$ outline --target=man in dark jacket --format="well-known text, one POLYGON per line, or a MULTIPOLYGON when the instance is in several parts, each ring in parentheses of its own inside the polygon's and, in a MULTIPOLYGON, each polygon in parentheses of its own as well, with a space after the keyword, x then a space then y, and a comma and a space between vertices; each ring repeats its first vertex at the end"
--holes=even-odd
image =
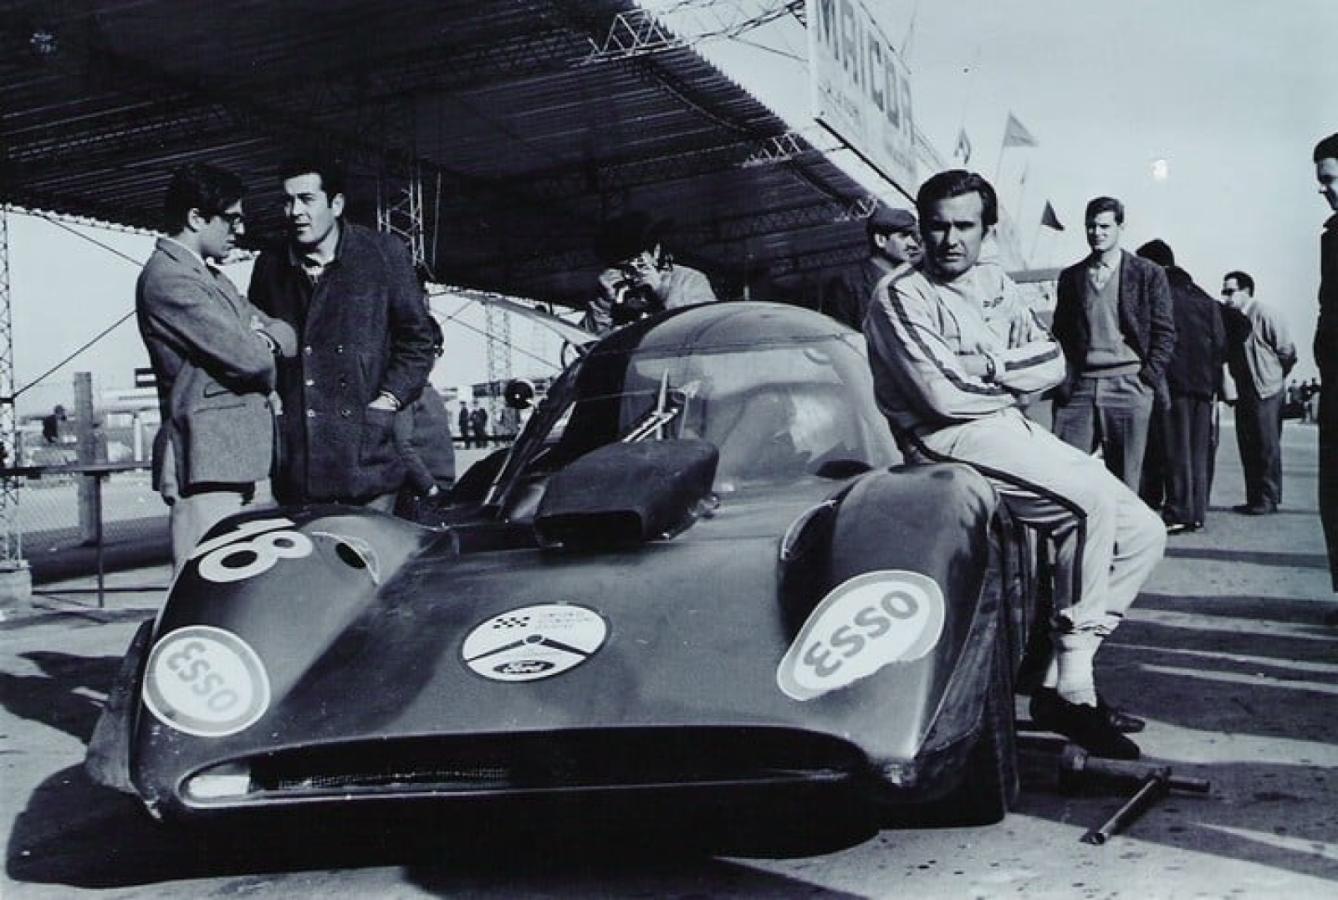
POLYGON ((472 430, 469 407, 466 401, 461 398, 457 418, 457 429, 462 441, 463 448, 468 449, 472 446, 472 430))
POLYGON ((889 208, 879 203, 865 223, 870 255, 857 266, 845 272, 831 284, 822 311, 858 331, 862 329, 874 289, 883 277, 904 267, 916 264, 922 255, 918 223, 915 215, 908 210, 889 208))
POLYGON ((1119 249, 1119 241, 1124 219, 1124 204, 1111 197, 1097 197, 1087 204, 1085 220, 1090 256, 1060 273, 1052 332, 1065 352, 1068 377, 1054 391, 1054 434, 1086 453, 1101 447, 1107 468, 1133 490, 1138 492, 1149 424, 1156 393, 1165 393, 1164 372, 1176 342, 1169 286, 1163 268, 1119 249))
POLYGON ((1161 240, 1153 240, 1138 248, 1137 255, 1164 267, 1171 292, 1177 345, 1165 372, 1170 404, 1163 407, 1153 429, 1157 436, 1164 500, 1163 515, 1169 535, 1199 529, 1204 524, 1209 490, 1209 469, 1212 450, 1212 412, 1215 395, 1220 394, 1222 365, 1225 360, 1226 339, 1219 303, 1199 287, 1185 270, 1176 265, 1172 248, 1161 240))
POLYGON ((286 215, 291 231, 289 246, 260 254, 251 277, 250 297, 259 308, 291 324, 299 335, 300 352, 292 364, 280 366, 282 460, 274 478, 275 497, 282 503, 335 502, 362 504, 389 511, 406 472, 392 436, 395 413, 418 398, 434 360, 433 335, 427 308, 406 247, 397 239, 342 220, 345 201, 342 170, 335 162, 309 156, 288 162, 281 170, 286 215))
POLYGON ((1338 132, 1319 141, 1312 154, 1319 188, 1333 214, 1325 223, 1321 238, 1321 282, 1319 292, 1319 316, 1313 346, 1314 356, 1321 375, 1317 418, 1319 431, 1319 474, 1318 503, 1326 541, 1333 590, 1338 592, 1338 132))

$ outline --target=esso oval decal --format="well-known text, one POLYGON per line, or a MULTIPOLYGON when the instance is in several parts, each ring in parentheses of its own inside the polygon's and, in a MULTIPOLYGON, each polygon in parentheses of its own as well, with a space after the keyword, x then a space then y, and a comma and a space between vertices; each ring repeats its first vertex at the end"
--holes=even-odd
POLYGON ((471 629, 461 647, 462 660, 471 671, 490 680, 506 682, 525 682, 551 677, 573 669, 598 651, 607 639, 608 626, 603 617, 592 609, 575 604, 553 603, 516 608, 489 618, 471 629))
POLYGON ((891 664, 911 662, 926 655, 938 642, 943 631, 945 604, 939 584, 921 573, 901 570, 883 570, 861 574, 838 585, 819 603, 782 659, 777 670, 777 684, 783 692, 794 699, 804 701, 852 684, 891 664))
POLYGON ((145 671, 142 694, 145 705, 154 716, 169 727, 199 737, 221 737, 242 731, 257 721, 270 705, 270 685, 266 671, 258 655, 243 639, 228 631, 210 626, 188 626, 173 631, 157 642, 150 654, 145 671))

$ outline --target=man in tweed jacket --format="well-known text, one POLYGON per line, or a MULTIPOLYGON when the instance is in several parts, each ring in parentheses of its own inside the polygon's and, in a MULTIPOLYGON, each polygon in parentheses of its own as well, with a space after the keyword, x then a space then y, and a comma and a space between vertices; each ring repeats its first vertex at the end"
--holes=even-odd
POLYGON ((161 238, 139 277, 136 290, 136 317, 156 378, 162 424, 154 445, 154 484, 168 504, 174 564, 179 568, 199 540, 215 523, 252 501, 255 482, 269 477, 273 456, 274 427, 270 396, 276 380, 276 355, 294 356, 296 340, 291 327, 256 310, 214 264, 226 257, 243 231, 241 180, 231 173, 209 165, 191 164, 175 172, 164 200, 168 236, 161 238))

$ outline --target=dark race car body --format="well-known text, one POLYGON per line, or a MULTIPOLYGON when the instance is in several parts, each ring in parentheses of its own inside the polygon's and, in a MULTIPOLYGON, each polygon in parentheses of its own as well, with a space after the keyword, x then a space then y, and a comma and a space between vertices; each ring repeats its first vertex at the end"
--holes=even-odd
POLYGON ((137 635, 89 753, 97 779, 134 793, 155 813, 176 817, 367 802, 634 792, 763 791, 830 785, 884 803, 939 801, 970 821, 999 818, 1016 790, 1011 680, 1024 639, 1031 591, 1027 549, 983 478, 961 465, 904 467, 872 399, 862 337, 814 312, 769 303, 725 303, 677 310, 612 333, 563 373, 510 451, 461 482, 482 499, 453 509, 448 527, 433 531, 360 509, 320 507, 264 511, 232 518, 213 530, 175 581, 161 615, 137 635))

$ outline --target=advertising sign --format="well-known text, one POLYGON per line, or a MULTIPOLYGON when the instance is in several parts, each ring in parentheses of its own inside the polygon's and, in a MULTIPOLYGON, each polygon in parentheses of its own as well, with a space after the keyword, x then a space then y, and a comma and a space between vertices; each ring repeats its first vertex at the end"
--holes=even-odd
POLYGON ((861 0, 807 0, 807 19, 811 89, 814 118, 841 139, 893 184, 912 196, 918 185, 909 71, 861 0))

